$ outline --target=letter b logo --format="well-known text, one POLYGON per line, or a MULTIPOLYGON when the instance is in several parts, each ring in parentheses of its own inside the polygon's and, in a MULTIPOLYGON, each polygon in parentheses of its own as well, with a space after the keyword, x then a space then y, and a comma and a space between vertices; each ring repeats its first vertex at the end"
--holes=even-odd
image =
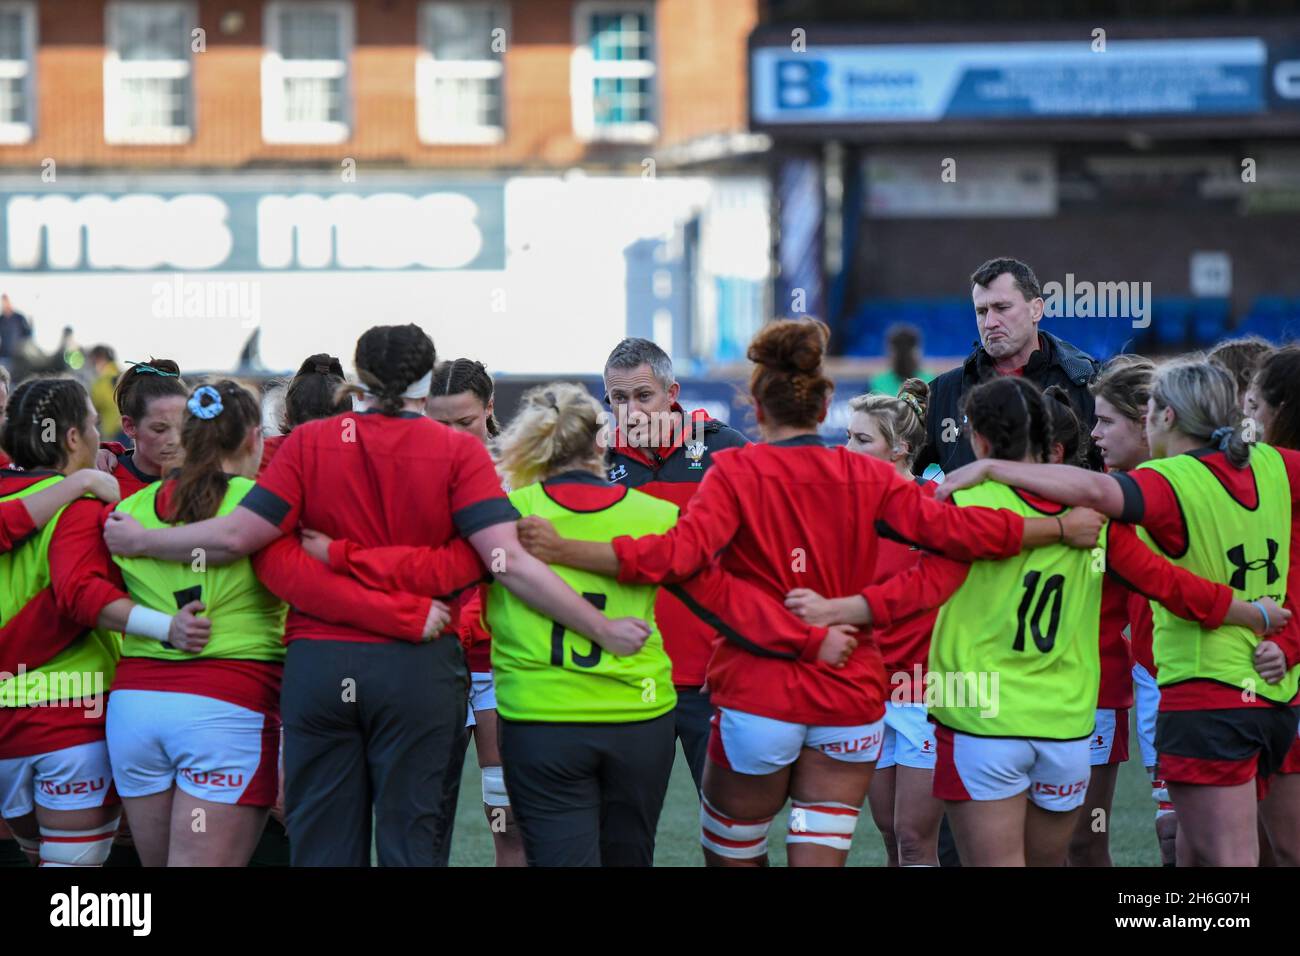
POLYGON ((802 58, 780 60, 777 64, 777 104, 779 109, 795 109, 819 107, 828 104, 830 97, 826 81, 828 66, 825 61, 802 58))

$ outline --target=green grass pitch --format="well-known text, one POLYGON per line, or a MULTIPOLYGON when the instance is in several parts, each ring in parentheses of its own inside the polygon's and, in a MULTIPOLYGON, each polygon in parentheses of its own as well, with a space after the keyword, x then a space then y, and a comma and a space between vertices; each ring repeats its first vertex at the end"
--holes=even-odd
MULTIPOLYGON (((1112 813, 1111 852, 1115 866, 1159 866, 1159 858, 1154 829, 1154 807, 1149 784, 1139 758, 1138 744, 1134 736, 1130 744, 1130 760, 1121 766, 1112 813)), ((698 835, 698 803, 690 775, 679 750, 658 831, 656 853, 656 866, 703 866, 698 835)), ((493 860, 490 835, 479 798, 481 791, 479 771, 472 742, 466 760, 451 856, 452 866, 492 866, 493 860)), ((856 832, 849 863, 855 866, 884 866, 884 851, 878 833, 865 809, 856 832)), ((770 843, 772 865, 785 866, 785 811, 774 821, 770 843)))

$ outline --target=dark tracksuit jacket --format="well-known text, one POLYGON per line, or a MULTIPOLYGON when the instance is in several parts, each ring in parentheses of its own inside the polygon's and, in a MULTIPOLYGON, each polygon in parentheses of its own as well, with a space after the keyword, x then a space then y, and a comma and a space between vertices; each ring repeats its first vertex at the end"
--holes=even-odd
MULTIPOLYGON (((975 460, 968 438, 961 432, 962 418, 961 406, 964 395, 977 385, 997 376, 993 361, 981 345, 976 347, 962 365, 941 374, 930 382, 930 400, 927 412, 927 444, 914 465, 914 472, 920 476, 929 465, 937 463, 945 474, 975 460)), ((1039 330, 1039 348, 1031 356, 1021 374, 1044 390, 1052 385, 1060 385, 1068 394, 1075 412, 1079 417, 1083 434, 1087 435, 1095 424, 1094 400, 1087 386, 1095 379, 1100 365, 1098 361, 1071 344, 1047 332, 1039 330)), ((1101 471, 1100 454, 1090 446, 1089 466, 1101 471)))

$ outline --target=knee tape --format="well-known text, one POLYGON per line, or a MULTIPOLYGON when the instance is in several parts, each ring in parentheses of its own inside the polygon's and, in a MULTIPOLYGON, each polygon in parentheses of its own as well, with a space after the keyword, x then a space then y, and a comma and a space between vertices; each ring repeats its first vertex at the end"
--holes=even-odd
POLYGON ((789 820, 787 844, 819 844, 843 851, 849 851, 861 809, 843 804, 830 802, 808 803, 793 800, 789 820))
POLYGON ((762 820, 741 821, 729 818, 720 812, 705 799, 701 803, 701 840, 703 847, 719 856, 732 859, 753 859, 763 857, 767 852, 767 835, 772 822, 772 816, 762 820))
POLYGON ((102 866, 110 854, 118 822, 114 821, 94 830, 76 831, 57 830, 41 827, 40 854, 40 867, 85 867, 102 866))
POLYGON ((495 767, 483 767, 482 772, 482 788, 484 804, 491 807, 504 807, 509 806, 509 800, 504 780, 503 767, 497 766, 495 767))
POLYGON ((1170 798, 1167 786, 1163 780, 1155 778, 1153 773, 1151 795, 1157 806, 1155 817, 1158 820, 1175 811, 1170 798))

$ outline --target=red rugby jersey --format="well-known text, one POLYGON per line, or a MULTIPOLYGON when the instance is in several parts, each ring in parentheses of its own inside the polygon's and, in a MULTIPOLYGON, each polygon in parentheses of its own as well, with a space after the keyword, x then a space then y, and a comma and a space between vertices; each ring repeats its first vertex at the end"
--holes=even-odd
POLYGON ((278 722, 283 665, 279 662, 218 658, 187 660, 163 660, 141 657, 123 657, 120 661, 113 682, 112 690, 142 690, 190 694, 223 701, 267 715, 278 722))
POLYGON ((120 497, 124 499, 159 479, 159 475, 150 474, 140 469, 135 461, 134 450, 128 450, 119 442, 107 442, 101 444, 100 448, 109 450, 116 456, 117 462, 113 469, 112 473, 119 483, 120 497))
POLYGON ((468 669, 472 673, 485 673, 491 671, 491 634, 483 623, 483 610, 486 584, 462 593, 452 608, 455 619, 455 629, 465 651, 468 669))
MULTIPOLYGON (((678 602, 713 634, 723 635, 759 653, 814 661, 828 629, 806 625, 789 612, 779 600, 724 572, 715 561, 688 581, 670 585, 678 602)), ((473 551, 459 539, 442 548, 390 547, 366 549, 338 539, 330 546, 331 564, 374 588, 397 588, 423 594, 444 595, 465 572, 465 551, 473 551)), ((548 496, 558 504, 576 511, 589 512, 606 509, 626 497, 628 488, 607 482, 589 473, 574 471, 542 482, 548 496)), ((482 587, 452 607, 458 614, 457 631, 471 650, 470 671, 488 671, 491 657, 474 656, 474 647, 489 648, 491 625, 482 612, 482 587)), ((875 653, 869 637, 863 637, 862 655, 875 653)), ((656 625, 660 603, 656 598, 656 625)))
POLYGON ((35 532, 36 528, 29 512, 21 500, 0 502, 0 552, 6 552, 12 549, 35 532))
POLYGON ((1132 657, 1129 638, 1124 634, 1129 625, 1129 598, 1134 593, 1112 576, 1107 576, 1103 582, 1099 633, 1101 670, 1098 700, 1098 708, 1124 709, 1133 706, 1132 657))
MULTIPOLYGON (((29 670, 44 665, 93 627, 106 604, 127 597, 119 574, 103 542, 100 524, 104 503, 88 498, 75 500, 62 513, 50 543, 48 557, 51 583, 11 618, 0 623, 0 671, 16 673, 20 664, 29 670)), ((0 759, 44 753, 104 738, 104 716, 76 707, 28 707, 24 708, 0 708, 0 759)), ((43 471, 0 473, 0 497, 13 494, 55 473, 43 471)))
MULTIPOLYGON (((488 452, 476 438, 411 412, 390 417, 374 411, 344 413, 298 426, 283 442, 269 467, 241 504, 288 533, 300 526, 370 547, 386 545, 441 545, 518 516, 501 487, 488 452)), ((316 639, 374 642, 394 639, 392 634, 332 622, 295 606, 289 614, 285 640, 316 639)))
MULTIPOLYGON (((374 592, 350 578, 333 573, 326 565, 307 554, 294 534, 280 537, 251 557, 253 569, 263 586, 292 607, 311 608, 316 615, 335 622, 373 629, 415 642, 421 641, 430 599, 397 591, 374 592)), ((217 699, 269 715, 278 720, 282 665, 277 662, 223 658, 186 661, 164 661, 147 658, 122 658, 114 680, 113 688, 184 692, 217 699)), ((165 518, 175 482, 168 481, 158 496, 159 517, 165 518)))
POLYGON ((1150 601, 1143 594, 1129 590, 1126 604, 1132 655, 1134 662, 1143 666, 1153 678, 1158 674, 1153 655, 1153 641, 1154 619, 1150 601))
MULTIPOLYGON (((609 454, 609 480, 671 502, 682 509, 691 500, 712 463, 714 455, 723 449, 743 446, 748 442, 740 431, 712 418, 702 408, 688 413, 676 402, 672 408, 688 426, 689 431, 677 431, 667 446, 647 450, 629 446, 620 430, 615 430, 609 454)), ((694 687, 704 683, 708 662, 719 633, 689 610, 670 589, 660 589, 656 600, 655 617, 663 635, 665 649, 671 660, 673 683, 679 687, 694 687)))
POLYGON ((274 457, 287 436, 283 435, 275 435, 273 436, 265 436, 263 440, 263 451, 260 463, 257 477, 261 478, 268 468, 274 457))
POLYGON ((352 576, 369 587, 384 590, 393 589, 432 597, 454 606, 469 598, 464 593, 465 589, 483 581, 489 576, 475 550, 463 538, 455 538, 438 548, 401 546, 364 547, 346 539, 334 539, 329 546, 329 562, 334 571, 352 576))
MULTIPOLYGON (((1008 511, 954 508, 934 501, 885 462, 827 444, 817 435, 803 435, 788 440, 721 451, 675 527, 662 535, 615 538, 621 580, 650 583, 681 582, 720 557, 722 569, 780 601, 793 588, 806 587, 828 596, 854 594, 868 585, 875 575, 880 531, 963 558, 1002 557, 1019 552, 1024 519, 1008 511)), ((872 722, 883 714, 883 667, 873 641, 864 641, 844 669, 833 669, 818 662, 763 655, 732 640, 717 643, 707 677, 715 705, 796 723, 843 726, 872 722)))
MULTIPOLYGON (((894 621, 889 627, 875 627, 870 633, 880 648, 892 695, 900 687, 913 689, 912 699, 918 701, 923 697, 924 682, 916 680, 917 668, 923 676, 927 664, 930 640, 938 609, 894 621)), ((879 545, 879 555, 872 584, 883 584, 915 567, 926 553, 916 546, 902 543, 888 538, 881 538, 879 545)), ((932 497, 936 486, 933 482, 914 479, 923 492, 932 497)))
POLYGON ((431 603, 429 598, 395 589, 379 590, 368 588, 348 577, 334 572, 306 552, 294 534, 282 536, 252 556, 253 568, 258 578, 273 594, 292 608, 309 609, 316 617, 339 624, 377 632, 413 642, 420 642, 431 603))
MULTIPOLYGON (((1114 475, 1124 492, 1124 521, 1142 525, 1165 553, 1178 554, 1186 548, 1187 532, 1182 508, 1168 479, 1153 469, 1137 469, 1114 475)), ((1209 680, 1191 680, 1161 687, 1161 710, 1231 709, 1277 706, 1261 697, 1243 701, 1240 689, 1209 680)), ((1258 490, 1251 466, 1236 468, 1217 448, 1204 448, 1190 453, 1205 465, 1233 498, 1247 508, 1258 507, 1258 490)), ((1274 446, 1283 459, 1292 494, 1292 523, 1290 547, 1290 566, 1287 582, 1287 608, 1293 610, 1296 595, 1300 593, 1300 537, 1295 532, 1299 521, 1300 452, 1274 446)), ((1293 618, 1292 624, 1271 638, 1284 650, 1289 667, 1300 662, 1300 623, 1293 618)))

